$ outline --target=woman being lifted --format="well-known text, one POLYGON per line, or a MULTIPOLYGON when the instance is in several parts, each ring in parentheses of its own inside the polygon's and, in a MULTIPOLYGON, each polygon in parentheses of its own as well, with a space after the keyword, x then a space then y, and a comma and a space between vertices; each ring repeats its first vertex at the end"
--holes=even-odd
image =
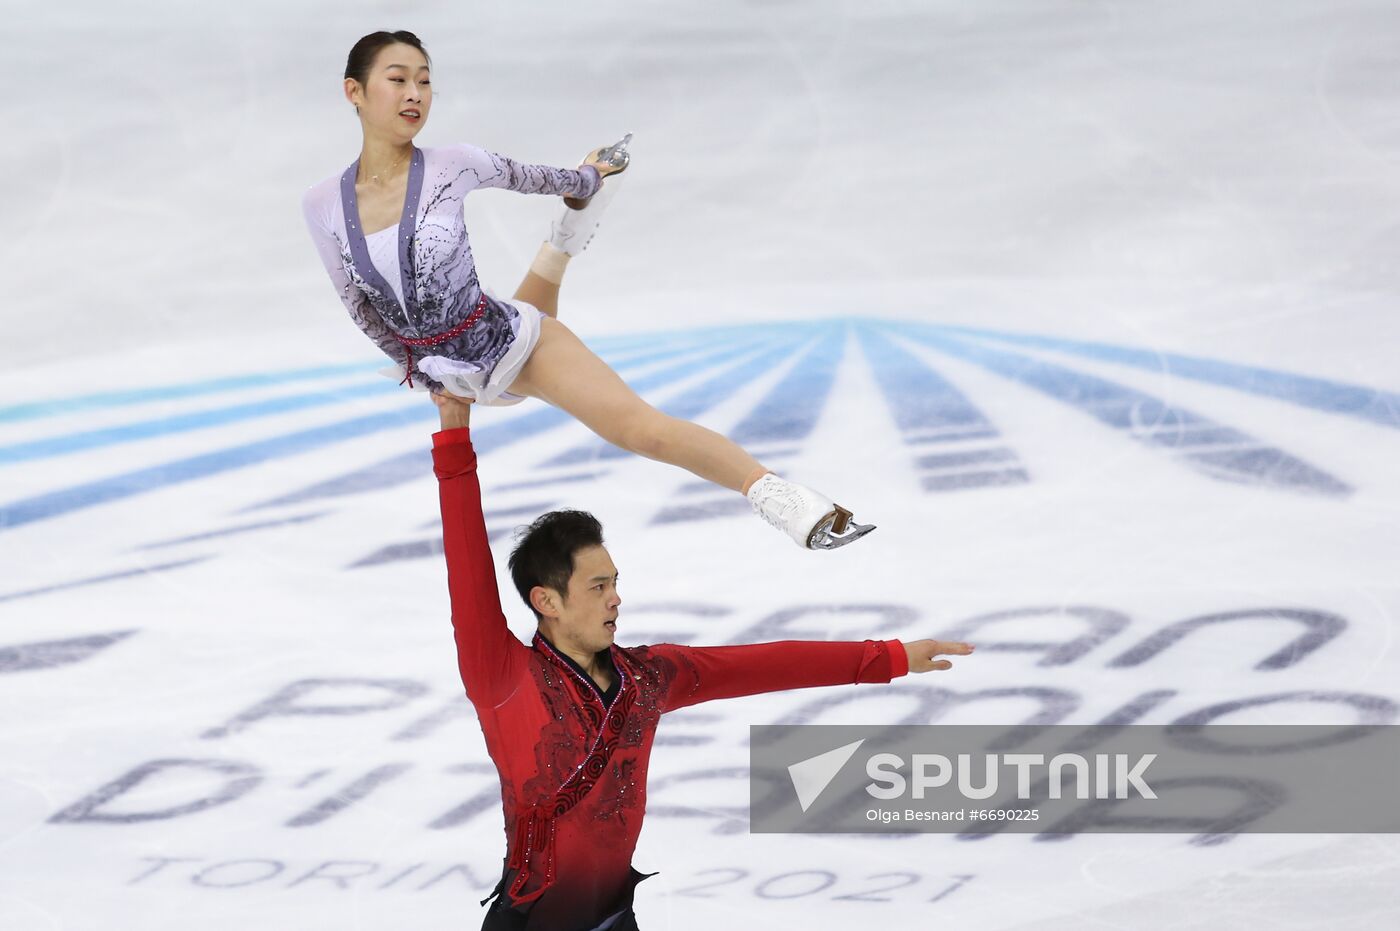
POLYGON ((354 105, 364 133, 361 154, 349 167, 308 188, 302 203, 305 219, 324 266, 355 323, 398 365, 398 373, 408 387, 446 391, 482 404, 512 404, 531 396, 564 410, 608 442, 639 455, 677 465, 706 480, 744 494, 756 513, 806 548, 828 549, 849 543, 875 528, 853 522, 851 513, 815 491, 774 474, 728 438, 699 425, 664 414, 647 403, 557 319, 560 283, 568 261, 587 246, 628 165, 627 138, 591 152, 577 170, 524 164, 469 143, 417 148, 412 141, 428 120, 432 99, 429 57, 413 32, 375 32, 360 39, 350 51, 344 77, 344 96, 354 105), (564 196, 561 213, 511 300, 483 291, 477 277, 463 218, 462 198, 481 186, 564 196))

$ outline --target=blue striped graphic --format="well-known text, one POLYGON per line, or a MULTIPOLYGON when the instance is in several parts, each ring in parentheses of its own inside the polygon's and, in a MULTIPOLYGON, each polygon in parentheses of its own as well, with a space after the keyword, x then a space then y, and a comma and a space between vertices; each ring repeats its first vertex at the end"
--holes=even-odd
POLYGON ((0 531, 177 484, 315 449, 321 446, 384 430, 437 419, 437 410, 429 404, 421 403, 412 407, 354 418, 156 465, 12 502, 0 507, 0 531))
POLYGON ((939 334, 936 329, 911 329, 909 336, 950 355, 970 361, 990 371, 1040 391, 1071 406, 1138 441, 1167 452, 1211 478, 1333 495, 1349 494, 1352 490, 1346 483, 1280 449, 1268 446, 1240 431, 1126 386, 1021 354, 939 334))
MULTIPOLYGON (((995 476, 1025 482, 1026 469, 982 412, 929 363, 905 348, 911 342, 967 361, 1046 395, 1217 480, 1337 496, 1351 492, 1347 482, 1246 432, 1119 383, 1016 352, 1011 346, 1060 352, 1209 383, 1392 428, 1400 426, 1400 395, 1357 385, 1195 356, 993 329, 842 317, 823 321, 678 329, 589 340, 618 369, 655 368, 632 384, 641 393, 714 369, 706 384, 672 400, 664 409, 691 419, 783 362, 784 353, 804 355, 730 433, 738 443, 773 458, 798 452, 826 404, 852 328, 928 491, 967 487, 995 476)), ((95 479, 0 505, 0 531, 409 424, 430 424, 437 412, 417 396, 412 407, 353 416, 345 409, 332 422, 95 479)), ((396 389, 391 380, 375 378, 340 389, 317 386, 285 395, 41 438, 29 438, 0 447, 0 463, 19 463, 316 408, 327 408, 396 389)), ((279 370, 0 407, 0 423, 369 373, 384 361, 279 370)), ((386 488, 429 474, 427 443, 417 448, 268 501, 263 507, 386 488)), ((551 408, 539 408, 477 428, 478 448, 488 452, 569 423, 569 416, 551 408)), ((621 453, 592 440, 550 460, 548 466, 583 459, 611 459, 621 453)), ((680 490, 712 493, 708 485, 696 482, 680 490)))
POLYGON ((157 418, 108 428, 64 435, 0 447, 0 464, 17 462, 76 452, 218 426, 332 404, 368 396, 385 396, 400 390, 390 379, 382 378, 375 382, 341 387, 337 389, 290 395, 242 404, 157 418))
POLYGON ((824 327, 821 339, 758 403, 751 412, 730 431, 729 435, 737 444, 748 447, 753 444, 799 442, 811 434, 827 401, 842 357, 849 327, 843 325, 824 327))
MULTIPOLYGON (((436 409, 416 394, 414 407, 353 418, 132 471, 0 505, 0 531, 158 489, 318 448, 327 444, 420 422, 430 422, 437 417, 436 409)), ((568 416, 550 409, 538 413, 559 415, 539 422, 539 430, 562 423, 568 416)), ((516 429, 523 417, 498 426, 516 429)), ((273 376, 248 376, 264 385, 273 376)), ((296 377, 312 377, 306 372, 297 372, 296 377)), ((654 353, 644 353, 642 358, 651 358, 654 353)), ((428 454, 420 451, 418 461, 428 454)), ((678 354, 687 351, 683 348, 673 351, 678 354)), ((636 358, 629 365, 641 364, 636 358)), ((142 392, 128 392, 134 397, 142 392)))
POLYGON ((1053 349, 1094 359, 1127 365, 1154 372, 1219 385, 1313 409, 1356 417, 1389 427, 1400 427, 1400 394, 1367 387, 1265 368, 1243 365, 1197 356, 1046 336, 958 326, 942 326, 941 330, 1037 348, 1053 349))
POLYGON ((931 367, 872 327, 862 326, 858 329, 862 348, 906 444, 962 443, 965 447, 954 452, 928 453, 915 457, 915 466, 922 472, 921 483, 926 492, 951 491, 1026 483, 1030 476, 1015 452, 1001 441, 1001 436, 990 420, 967 397, 931 367), (964 445, 972 441, 978 444, 972 449, 964 445))
POLYGON ((47 416, 158 401, 175 400, 215 393, 264 387, 298 381, 318 379, 374 371, 385 363, 353 363, 235 376, 140 389, 122 390, 40 401, 0 408, 0 422, 17 421, 47 416))
MULTIPOLYGON (((181 400, 204 395, 268 387, 295 382, 374 372, 390 364, 386 357, 375 362, 356 362, 219 377, 145 388, 107 391, 0 407, 0 423, 161 401, 181 400)), ((753 332, 755 327, 717 326, 708 328, 660 331, 654 334, 631 334, 588 339, 589 344, 598 352, 624 352, 638 347, 649 353, 659 350, 669 352, 743 332, 753 332)), ((760 324, 759 329, 773 330, 772 326, 760 324)))

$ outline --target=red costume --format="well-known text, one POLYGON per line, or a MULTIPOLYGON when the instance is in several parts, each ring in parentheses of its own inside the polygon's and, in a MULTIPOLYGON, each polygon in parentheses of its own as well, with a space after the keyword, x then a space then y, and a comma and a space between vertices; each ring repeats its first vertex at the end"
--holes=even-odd
POLYGON ((648 759, 660 714, 706 701, 781 690, 862 682, 885 683, 908 672, 907 656, 900 640, 848 642, 785 641, 750 645, 695 647, 666 644, 608 649, 616 680, 607 705, 594 682, 538 632, 528 647, 509 631, 501 604, 481 506, 476 456, 467 427, 434 433, 434 469, 439 480, 445 553, 460 674, 483 730, 488 751, 500 774, 506 831, 506 865, 500 895, 521 919, 519 927, 557 931, 594 928, 602 919, 630 903, 635 884, 645 877, 630 866, 643 819, 648 759))

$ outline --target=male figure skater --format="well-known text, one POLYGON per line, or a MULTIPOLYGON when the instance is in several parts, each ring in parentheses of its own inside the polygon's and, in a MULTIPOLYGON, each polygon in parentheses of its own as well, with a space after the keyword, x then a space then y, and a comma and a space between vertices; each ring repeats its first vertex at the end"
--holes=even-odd
POLYGON ((789 689, 863 682, 885 683, 901 675, 951 667, 936 655, 972 653, 968 643, 931 641, 787 642, 697 648, 672 644, 621 648, 614 641, 619 605, 617 574, 595 518, 581 511, 555 511, 538 518, 518 542, 508 562, 515 586, 537 617, 538 628, 528 647, 509 632, 502 609, 482 511, 476 458, 469 432, 470 402, 435 392, 442 429, 433 435, 434 470, 439 482, 445 553, 460 674, 501 780, 507 844, 503 877, 492 894, 482 930, 577 931, 636 931, 632 902, 636 884, 647 877, 630 866, 644 815, 648 758, 660 714, 705 701, 789 689))

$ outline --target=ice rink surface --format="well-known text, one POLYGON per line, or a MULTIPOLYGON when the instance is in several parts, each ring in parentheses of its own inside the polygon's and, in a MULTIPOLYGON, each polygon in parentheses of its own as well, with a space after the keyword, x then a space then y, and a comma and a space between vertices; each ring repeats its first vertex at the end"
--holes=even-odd
MULTIPOLYGON (((1400 8, 1392 2, 771 2, 699 4, 139 3, 47 5, 6 16, 7 92, 0 96, 0 315, 0 929, 475 929, 504 852, 498 785, 456 675, 428 454, 432 405, 375 374, 383 359, 346 318, 301 225, 300 194, 359 155, 359 127, 339 88, 346 52, 363 32, 413 29, 433 55, 436 100, 419 145, 469 141, 524 160, 573 166, 587 149, 634 131, 632 177, 565 283, 561 317, 656 405, 728 433, 793 478, 827 490, 879 531, 837 553, 802 553, 721 492, 660 464, 613 455, 581 427, 536 402, 475 412, 487 514, 502 565, 512 528, 555 506, 594 510, 623 576, 619 643, 966 637, 980 649, 946 673, 700 705, 663 720, 651 766, 648 820, 634 863, 658 874, 638 888, 642 928, 1374 929, 1400 926, 1400 842, 1392 836, 1251 835, 1204 847, 1186 836, 749 835, 747 725, 775 723, 1096 723, 1116 713, 1154 724, 1205 716, 1231 723, 1394 722, 1400 712, 1400 529, 1400 262, 1400 8)), ((484 282, 509 294, 545 233, 557 200, 488 190, 467 199, 467 222, 484 282)), ((530 635, 527 609, 509 604, 515 632, 530 635)))

